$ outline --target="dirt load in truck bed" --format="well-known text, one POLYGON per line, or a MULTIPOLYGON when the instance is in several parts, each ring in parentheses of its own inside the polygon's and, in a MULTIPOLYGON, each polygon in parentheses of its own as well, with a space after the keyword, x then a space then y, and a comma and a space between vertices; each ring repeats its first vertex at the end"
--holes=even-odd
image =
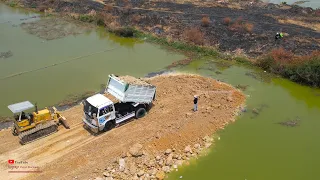
MULTIPOLYGON (((38 179, 75 179, 93 179, 96 177, 103 177, 106 168, 110 166, 118 158, 124 154, 128 153, 130 148, 133 144, 138 143, 142 145, 144 150, 152 156, 161 153, 168 148, 175 148, 176 152, 183 151, 188 144, 192 146, 207 135, 211 135, 229 123, 235 120, 237 110, 245 102, 245 96, 240 92, 234 88, 224 83, 219 82, 213 79, 196 75, 178 74, 169 74, 143 79, 157 87, 157 95, 152 108, 146 116, 140 119, 129 122, 121 126, 104 133, 98 136, 94 136, 82 127, 82 106, 78 105, 61 113, 66 117, 70 125, 71 129, 67 130, 63 129, 52 135, 21 147, 18 143, 18 138, 11 135, 10 130, 5 130, 0 132, 0 165, 0 177, 8 177, 8 179, 16 179, 20 177, 27 180, 38 179), (33 165, 39 167, 42 173, 8 173, 7 159, 14 159, 18 161, 27 161, 29 166, 33 165), (192 112, 194 95, 200 95, 198 112, 192 112), (10 144, 10 148, 6 147, 10 144)), ((131 179, 135 175, 129 173, 124 176, 117 175, 119 167, 119 162, 113 175, 119 179, 131 179)), ((136 162, 137 173, 142 167, 145 173, 150 170, 143 164, 138 167, 139 163, 136 162)), ((125 173, 129 168, 129 157, 125 157, 126 167, 125 173)), ((138 161, 143 159, 147 156, 143 154, 140 158, 134 158, 138 161)), ((153 168, 157 171, 162 169, 158 164, 153 168)))
POLYGON ((119 76, 118 78, 123 81, 129 84, 136 85, 151 86, 151 85, 144 81, 140 79, 130 76, 126 75, 127 76, 119 76))

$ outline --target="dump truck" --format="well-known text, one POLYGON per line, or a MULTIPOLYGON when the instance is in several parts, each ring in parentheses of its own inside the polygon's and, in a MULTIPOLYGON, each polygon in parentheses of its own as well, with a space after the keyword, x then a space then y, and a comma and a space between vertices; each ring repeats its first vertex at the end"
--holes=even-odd
POLYGON ((38 139, 49 135, 58 131, 58 126, 62 124, 65 128, 69 129, 70 128, 67 122, 65 117, 60 114, 54 106, 51 111, 47 107, 43 109, 38 111, 37 105, 33 105, 30 101, 25 101, 9 105, 8 107, 14 115, 14 120, 13 127, 11 128, 13 136, 18 136, 22 145, 29 143, 38 139), (35 107, 34 111, 30 113, 26 112, 30 109, 35 107))
POLYGON ((112 74, 109 77, 107 85, 104 93, 110 95, 116 99, 112 101, 103 94, 96 94, 90 97, 83 101, 83 107, 84 115, 83 120, 85 128, 90 129, 92 132, 97 133, 107 131, 115 127, 115 126, 132 118, 140 118, 146 115, 147 111, 151 108, 153 100, 155 99, 156 87, 146 82, 136 78, 129 76, 124 76, 120 77, 112 74))

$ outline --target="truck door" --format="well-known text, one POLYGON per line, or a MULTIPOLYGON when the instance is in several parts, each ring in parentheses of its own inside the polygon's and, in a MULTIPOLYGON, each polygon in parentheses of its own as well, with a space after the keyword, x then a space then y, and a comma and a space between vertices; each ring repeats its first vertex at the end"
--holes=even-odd
POLYGON ((105 107, 104 107, 99 110, 99 119, 98 117, 99 122, 99 126, 105 123, 110 120, 115 119, 115 117, 113 109, 114 109, 113 106, 114 105, 110 105, 105 107))

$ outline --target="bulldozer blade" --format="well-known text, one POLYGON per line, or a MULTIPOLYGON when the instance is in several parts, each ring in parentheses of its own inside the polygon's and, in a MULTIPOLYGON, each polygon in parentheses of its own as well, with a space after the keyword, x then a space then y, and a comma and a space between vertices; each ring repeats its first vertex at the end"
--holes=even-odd
POLYGON ((59 120, 59 121, 66 129, 70 129, 70 127, 66 120, 66 118, 62 116, 59 120))

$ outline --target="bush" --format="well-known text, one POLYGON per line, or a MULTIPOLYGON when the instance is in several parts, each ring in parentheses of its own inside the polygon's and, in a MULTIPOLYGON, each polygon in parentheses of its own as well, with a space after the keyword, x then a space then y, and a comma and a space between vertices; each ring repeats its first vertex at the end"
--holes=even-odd
POLYGON ((203 45, 204 43, 204 35, 198 28, 192 27, 192 28, 185 30, 183 36, 184 34, 185 39, 189 42, 193 43, 197 45, 203 45))
POLYGON ((291 60, 292 63, 294 59, 294 54, 292 52, 286 51, 284 48, 280 47, 282 48, 274 49, 271 51, 271 55, 275 62, 276 63, 281 65, 288 64, 289 64, 291 60))
POLYGON ((48 8, 44 5, 40 5, 39 7, 38 5, 38 9, 37 7, 38 11, 42 12, 46 12, 44 11, 48 8))
POLYGON ((131 21, 134 23, 140 23, 141 17, 140 15, 136 14, 135 14, 131 16, 131 21))
POLYGON ((320 87, 320 51, 314 51, 311 55, 301 56, 296 56, 292 53, 287 51, 282 48, 277 49, 273 49, 270 53, 259 60, 257 65, 261 67, 262 69, 270 71, 281 75, 284 77, 288 78, 293 81, 306 84, 315 86, 320 87))
POLYGON ((222 22, 224 25, 229 25, 231 22, 232 21, 230 17, 225 17, 222 22))
POLYGON ((204 16, 203 18, 202 16, 201 25, 204 27, 208 27, 210 23, 210 18, 208 16, 204 16))
POLYGON ((96 19, 92 16, 88 15, 84 14, 86 15, 81 15, 79 16, 79 20, 85 22, 89 22, 90 23, 94 21, 96 19))
POLYGON ((135 32, 135 29, 131 27, 126 27, 122 28, 118 28, 114 30, 114 33, 119 36, 124 37, 133 37, 135 32))
POLYGON ((314 86, 320 87, 320 58, 319 56, 316 58, 314 58, 309 61, 304 62, 304 63, 286 67, 284 72, 282 74, 283 76, 288 78, 296 82, 308 84, 314 86))
POLYGON ((231 25, 230 23, 229 29, 232 31, 238 31, 242 30, 242 17, 239 17, 238 19, 233 22, 232 23, 231 25))
POLYGON ((250 23, 248 23, 248 22, 244 24, 244 28, 247 32, 251 33, 253 31, 254 25, 250 23))
POLYGON ((271 71, 272 67, 275 63, 274 64, 274 59, 271 57, 273 56, 267 55, 262 58, 258 60, 257 65, 263 69, 264 70, 266 70, 271 71))
POLYGON ((13 1, 12 0, 9 4, 10 7, 16 7, 18 3, 13 1))
POLYGON ((110 13, 99 13, 97 16, 97 25, 104 26, 105 26, 111 23, 115 20, 115 17, 110 13))

